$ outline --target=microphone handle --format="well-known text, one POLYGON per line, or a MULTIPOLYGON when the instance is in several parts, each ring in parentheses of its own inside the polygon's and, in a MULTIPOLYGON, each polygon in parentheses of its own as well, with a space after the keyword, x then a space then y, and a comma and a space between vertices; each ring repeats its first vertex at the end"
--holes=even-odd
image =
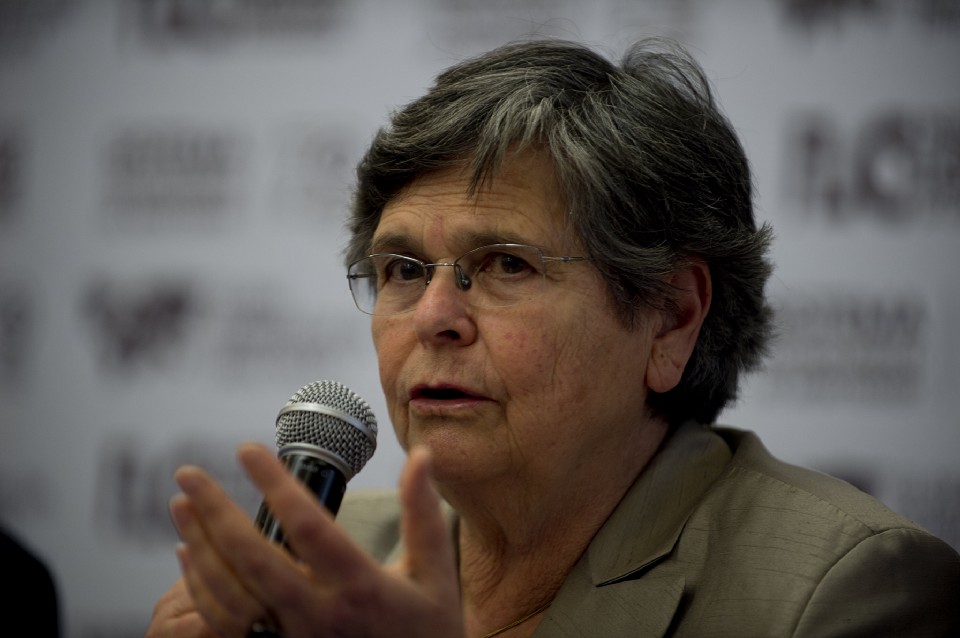
MULTIPOLYGON (((305 453, 301 450, 285 453, 281 450, 281 459, 288 470, 299 480, 304 483, 325 507, 336 517, 344 495, 347 481, 341 471, 318 456, 305 453)), ((260 506, 255 523, 265 537, 280 544, 292 553, 277 519, 273 516, 265 501, 260 506)), ((281 634, 267 622, 258 622, 251 625, 246 638, 282 638, 281 634)))
MULTIPOLYGON (((346 489, 347 480, 342 472, 334 466, 318 456, 310 454, 300 448, 287 453, 280 451, 281 459, 291 474, 304 483, 323 505, 336 517, 346 489)), ((260 507, 256 520, 256 524, 264 536, 291 551, 278 520, 273 516, 265 501, 260 507)))

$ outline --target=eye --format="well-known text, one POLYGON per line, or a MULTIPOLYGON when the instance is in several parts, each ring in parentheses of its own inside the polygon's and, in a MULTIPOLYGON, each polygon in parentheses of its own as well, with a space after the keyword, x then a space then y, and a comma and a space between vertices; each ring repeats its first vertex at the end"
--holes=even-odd
POLYGON ((389 256, 388 260, 384 262, 382 269, 382 279, 383 283, 399 283, 420 280, 424 274, 424 270, 421 264, 413 259, 400 256, 389 256))
POLYGON ((530 259, 501 249, 484 253, 478 272, 494 277, 505 278, 515 278, 536 273, 537 269, 532 265, 530 259))
POLYGON ((494 256, 495 269, 506 274, 519 274, 533 269, 524 259, 517 256, 506 253, 499 253, 494 256))

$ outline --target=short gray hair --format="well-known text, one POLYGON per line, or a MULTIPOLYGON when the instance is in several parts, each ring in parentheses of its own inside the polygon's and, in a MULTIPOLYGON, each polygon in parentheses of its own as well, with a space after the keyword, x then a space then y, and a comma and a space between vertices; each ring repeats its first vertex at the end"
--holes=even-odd
POLYGON ((472 174, 471 193, 492 177, 511 153, 528 149, 544 150, 550 157, 566 198, 570 220, 589 257, 605 281, 619 317, 627 327, 637 326, 644 309, 670 310, 673 293, 666 276, 691 258, 702 258, 712 272, 713 302, 679 386, 665 393, 650 393, 648 405, 672 424, 691 419, 710 424, 737 394, 740 373, 759 367, 772 333, 772 313, 763 292, 772 267, 766 257, 773 233, 767 224, 757 227, 753 216, 751 173, 735 130, 716 105, 701 67, 676 43, 652 38, 632 45, 618 67, 588 48, 574 42, 543 40, 510 44, 445 70, 426 94, 395 113, 389 125, 379 131, 359 165, 349 228, 352 237, 345 253, 347 264, 366 255, 384 206, 416 178, 438 169, 468 166, 472 174))

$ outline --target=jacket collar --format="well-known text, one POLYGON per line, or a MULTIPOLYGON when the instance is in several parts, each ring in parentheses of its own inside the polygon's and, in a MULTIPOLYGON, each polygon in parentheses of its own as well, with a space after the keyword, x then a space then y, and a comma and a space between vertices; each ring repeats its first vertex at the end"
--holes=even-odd
POLYGON ((731 451, 725 442, 708 427, 691 422, 678 427, 630 489, 591 543, 586 553, 591 579, 594 585, 600 586, 636 577, 671 552, 687 519, 711 484, 717 479, 731 459, 731 451))
POLYGON ((721 438, 706 427, 688 422, 677 429, 628 491, 566 580, 534 634, 534 638, 597 637, 635 635, 658 637, 665 635, 679 606, 685 583, 683 575, 647 571, 671 553, 687 520, 708 488, 720 476, 731 457, 730 450, 721 438))

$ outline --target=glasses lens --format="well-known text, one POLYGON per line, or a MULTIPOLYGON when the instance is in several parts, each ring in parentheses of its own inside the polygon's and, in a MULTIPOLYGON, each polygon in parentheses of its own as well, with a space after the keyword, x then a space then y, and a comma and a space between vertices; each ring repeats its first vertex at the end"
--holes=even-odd
POLYGON ((513 305, 536 296, 542 291, 545 282, 542 253, 537 247, 513 244, 497 244, 479 248, 469 252, 459 259, 458 263, 463 269, 466 276, 476 288, 475 301, 477 305, 488 307, 500 307, 513 305))
POLYGON ((351 292, 358 310, 373 315, 377 300, 377 276, 372 259, 368 257, 355 262, 349 267, 347 276, 351 292))
POLYGON ((410 310, 422 294, 425 286, 425 269, 423 264, 415 259, 400 255, 388 254, 376 254, 354 263, 348 272, 351 290, 358 308, 364 312, 376 315, 387 315, 401 313, 410 310))

